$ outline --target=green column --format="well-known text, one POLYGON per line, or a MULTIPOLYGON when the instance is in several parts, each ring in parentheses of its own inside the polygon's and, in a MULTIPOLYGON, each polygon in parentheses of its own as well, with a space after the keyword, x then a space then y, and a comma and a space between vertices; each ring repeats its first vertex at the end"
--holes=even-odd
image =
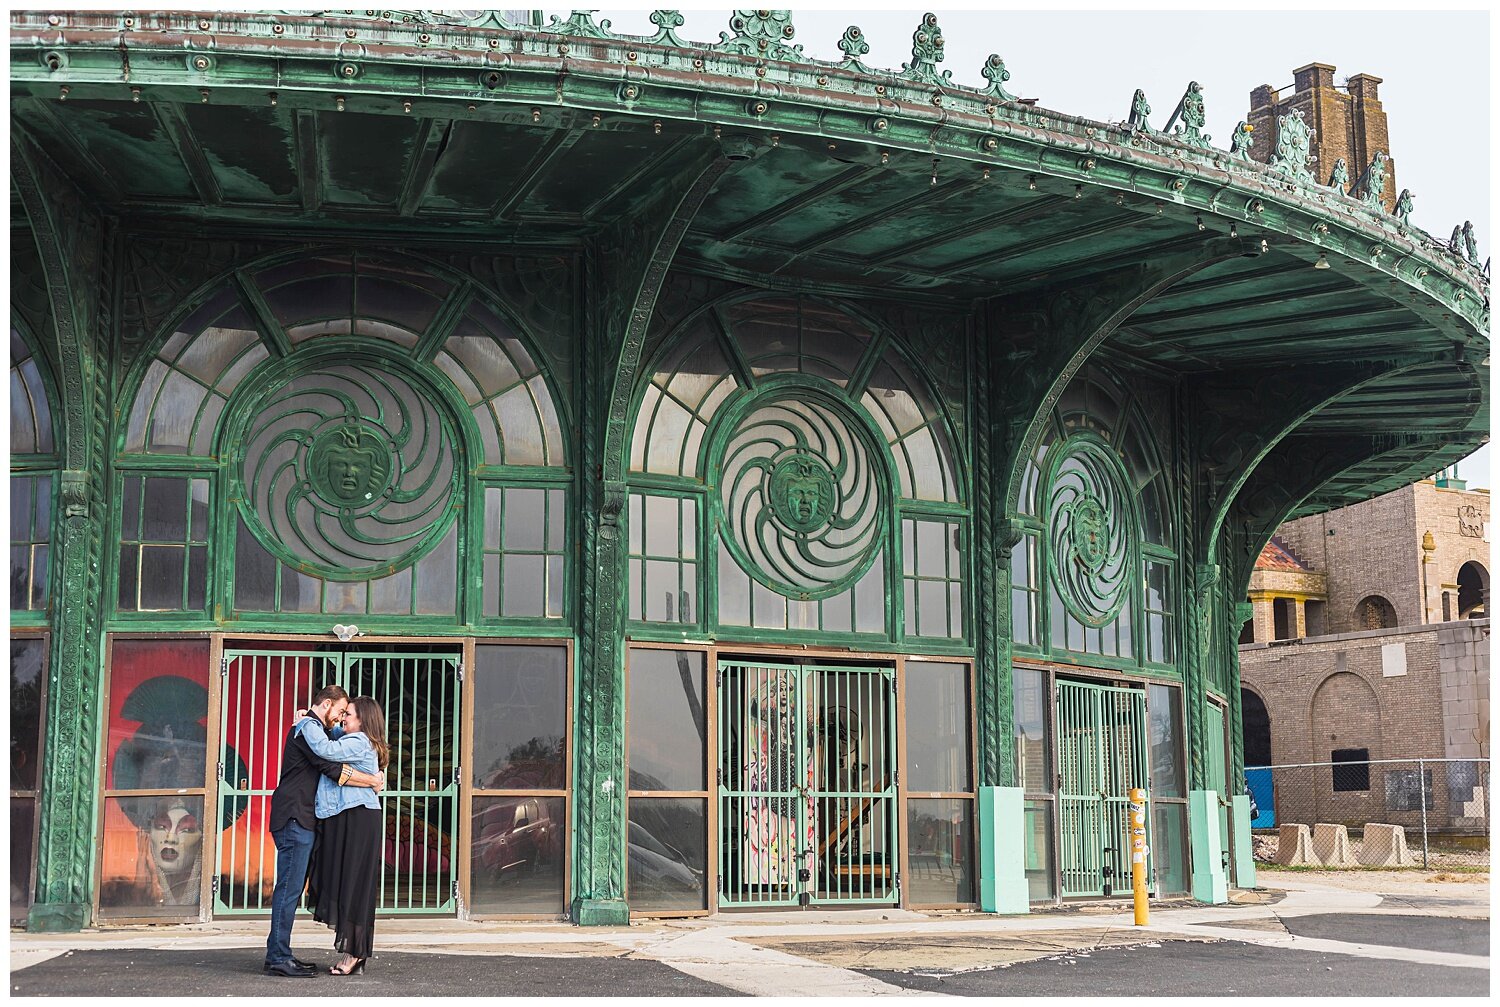
POLYGON ((91 913, 102 675, 101 617, 104 534, 108 513, 103 493, 108 436, 109 359, 114 337, 114 268, 117 237, 64 177, 57 175, 25 136, 12 131, 12 181, 34 235, 52 323, 51 353, 62 400, 54 406, 64 467, 60 481, 59 511, 53 518, 52 547, 55 553, 52 634, 39 815, 35 896, 27 927, 32 930, 75 931, 87 925, 91 913))

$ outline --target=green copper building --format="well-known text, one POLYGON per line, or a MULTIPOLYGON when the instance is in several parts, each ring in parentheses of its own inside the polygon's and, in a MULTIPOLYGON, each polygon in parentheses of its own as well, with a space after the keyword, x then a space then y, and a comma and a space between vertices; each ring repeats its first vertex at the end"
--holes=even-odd
POLYGON ((1139 93, 1128 122, 1092 122, 1014 98, 1000 56, 987 60, 982 91, 951 82, 936 17, 920 18, 902 71, 872 70, 859 28, 845 32, 838 64, 805 57, 788 11, 735 11, 716 44, 683 41, 677 11, 655 11, 653 37, 620 36, 582 10, 544 25, 520 12, 37 12, 11 14, 12 917, 40 931, 128 921, 197 921, 264 912, 275 874, 266 813, 291 712, 330 680, 383 703, 395 752, 385 807, 381 913, 611 922, 779 905, 951 907, 1004 912, 1128 890, 1125 791, 1149 787, 1150 881, 1156 895, 1216 902, 1254 881, 1242 771, 1236 646, 1252 563, 1279 522, 1403 486, 1464 456, 1487 438, 1489 287, 1468 234, 1438 243, 1381 203, 1382 157, 1345 190, 1313 177, 1299 117, 1211 146, 1197 84, 1163 117, 1139 93))

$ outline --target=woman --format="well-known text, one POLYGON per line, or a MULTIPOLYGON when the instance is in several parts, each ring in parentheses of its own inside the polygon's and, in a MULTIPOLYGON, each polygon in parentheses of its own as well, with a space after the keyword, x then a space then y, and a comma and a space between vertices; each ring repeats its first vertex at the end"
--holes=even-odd
MULTIPOLYGON (((373 948, 373 934, 383 817, 375 790, 340 785, 326 777, 320 777, 315 806, 318 823, 307 893, 316 920, 335 929, 335 948, 345 956, 329 970, 336 975, 362 973, 373 948)), ((331 740, 315 717, 304 718, 298 725, 313 752, 326 759, 348 763, 355 769, 372 774, 384 770, 390 760, 383 713, 375 699, 363 696, 354 699, 345 713, 340 737, 331 740)))

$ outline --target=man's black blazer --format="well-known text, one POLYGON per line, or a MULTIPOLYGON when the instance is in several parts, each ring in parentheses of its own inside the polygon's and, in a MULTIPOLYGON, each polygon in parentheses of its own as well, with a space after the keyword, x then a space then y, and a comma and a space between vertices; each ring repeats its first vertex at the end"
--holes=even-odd
POLYGON ((311 830, 316 827, 315 799, 319 774, 338 782, 343 772, 343 764, 318 757, 294 725, 287 738, 283 753, 280 778, 271 800, 270 829, 273 833, 285 826, 288 821, 295 819, 305 828, 311 830))

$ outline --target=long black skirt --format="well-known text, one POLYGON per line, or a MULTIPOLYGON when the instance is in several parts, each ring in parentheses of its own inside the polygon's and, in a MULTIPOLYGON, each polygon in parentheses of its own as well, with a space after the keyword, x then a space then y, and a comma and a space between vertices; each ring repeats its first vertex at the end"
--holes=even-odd
POLYGON ((379 810, 357 805, 320 822, 311 859, 308 898, 315 920, 335 929, 335 950, 359 958, 367 958, 372 954, 376 901, 376 891, 380 860, 383 816, 379 810))

